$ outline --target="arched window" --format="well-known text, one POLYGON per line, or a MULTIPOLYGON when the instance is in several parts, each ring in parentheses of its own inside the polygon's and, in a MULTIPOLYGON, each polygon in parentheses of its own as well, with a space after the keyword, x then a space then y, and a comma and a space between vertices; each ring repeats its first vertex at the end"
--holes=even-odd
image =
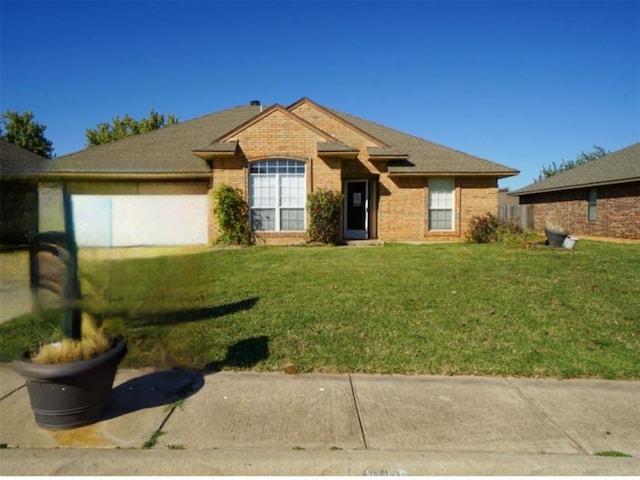
POLYGON ((273 159, 257 162, 250 164, 249 181, 249 191, 251 215, 251 224, 254 231, 305 231, 305 206, 306 200, 305 163, 301 161, 273 159))

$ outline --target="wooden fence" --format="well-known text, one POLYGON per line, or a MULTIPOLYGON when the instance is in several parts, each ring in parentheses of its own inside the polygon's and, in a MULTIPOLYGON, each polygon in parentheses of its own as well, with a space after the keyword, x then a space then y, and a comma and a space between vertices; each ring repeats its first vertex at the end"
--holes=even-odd
POLYGON ((526 231, 534 231, 534 218, 533 205, 499 205, 498 210, 498 218, 500 221, 514 223, 522 227, 526 231))

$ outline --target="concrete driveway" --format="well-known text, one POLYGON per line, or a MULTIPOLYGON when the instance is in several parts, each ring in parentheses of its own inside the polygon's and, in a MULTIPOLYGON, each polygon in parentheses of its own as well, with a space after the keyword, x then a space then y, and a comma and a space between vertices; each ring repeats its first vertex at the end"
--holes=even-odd
POLYGON ((29 283, 29 258, 28 251, 0 252, 0 323, 4 322, 31 311, 32 304, 29 283))

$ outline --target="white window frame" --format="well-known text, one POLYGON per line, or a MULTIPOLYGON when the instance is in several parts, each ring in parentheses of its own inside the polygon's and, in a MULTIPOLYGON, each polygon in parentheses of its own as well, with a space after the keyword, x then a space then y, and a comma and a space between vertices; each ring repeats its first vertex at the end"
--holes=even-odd
POLYGON ((428 196, 427 225, 428 231, 454 231, 455 221, 455 182, 453 177, 430 177, 428 184, 428 196), (450 212, 450 228, 432 228, 432 223, 440 220, 436 220, 432 217, 437 212, 450 212))
POLYGON ((303 161, 287 159, 270 159, 249 164, 249 198, 251 218, 251 227, 253 231, 269 231, 274 232, 289 231, 294 232, 305 231, 307 223, 306 212, 306 163, 303 161), (302 227, 298 229, 281 229, 283 210, 295 210, 302 213, 302 227), (273 228, 256 228, 254 212, 260 210, 274 210, 273 228), (288 179, 296 179, 297 186, 292 187, 302 191, 296 196, 286 195, 288 179), (269 191, 266 196, 256 197, 255 192, 256 188, 264 188, 269 191), (260 187, 256 185, 258 179, 266 180, 266 185, 260 187))

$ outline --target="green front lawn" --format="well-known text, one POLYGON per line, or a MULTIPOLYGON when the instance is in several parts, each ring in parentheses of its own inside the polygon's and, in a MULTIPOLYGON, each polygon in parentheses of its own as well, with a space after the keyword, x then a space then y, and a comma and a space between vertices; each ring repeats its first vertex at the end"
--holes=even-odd
MULTIPOLYGON (((148 259, 80 262, 85 309, 102 319, 107 329, 126 336, 130 352, 122 365, 203 368, 248 368, 283 371, 288 367, 299 372, 348 372, 460 374, 640 379, 640 244, 626 245, 580 241, 574 250, 494 244, 387 245, 383 247, 260 247, 213 250, 205 253, 148 259)), ((44 339, 50 327, 28 316, 0 325, 0 360, 8 361, 21 349, 44 339)))

